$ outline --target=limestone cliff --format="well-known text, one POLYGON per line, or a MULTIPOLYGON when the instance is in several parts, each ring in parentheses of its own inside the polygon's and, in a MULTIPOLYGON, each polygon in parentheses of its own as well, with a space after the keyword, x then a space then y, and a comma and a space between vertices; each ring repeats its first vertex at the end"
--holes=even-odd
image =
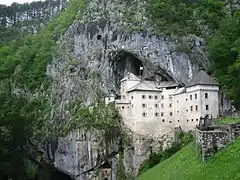
MULTIPOLYGON (((158 36, 153 34, 145 10, 146 1, 130 1, 106 0, 92 0, 86 3, 85 9, 80 10, 78 17, 58 42, 59 54, 47 68, 47 75, 51 78, 52 84, 50 91, 50 96, 53 100, 50 106, 52 116, 50 121, 60 123, 74 118, 69 108, 69 104, 77 100, 86 105, 94 103, 99 93, 104 96, 111 92, 119 93, 119 81, 127 71, 138 75, 140 66, 143 66, 144 70, 143 74, 144 78, 152 78, 156 79, 159 77, 169 80, 173 79, 179 83, 186 84, 199 69, 206 66, 208 62, 204 52, 204 40, 193 35, 182 38, 158 36), (183 53, 183 46, 191 50, 183 53)), ((120 162, 124 163, 124 168, 129 178, 136 175, 138 169, 142 161, 147 158, 153 146, 156 148, 161 145, 152 145, 158 141, 152 141, 152 137, 141 137, 141 135, 132 135, 133 141, 130 146, 125 146, 124 153, 122 157, 118 138, 114 138, 110 141, 106 140, 103 132, 97 131, 89 132, 85 130, 75 130, 63 138, 59 138, 58 145, 55 154, 55 166, 59 167, 69 172, 80 180, 99 178, 92 175, 92 171, 85 173, 95 167, 99 166, 100 163, 107 159, 112 163, 112 174, 111 178, 115 179, 120 166, 120 162), (110 159, 105 157, 116 152, 110 159), (104 160, 99 162, 99 158, 104 160)), ((160 142, 169 137, 156 137, 160 142)))

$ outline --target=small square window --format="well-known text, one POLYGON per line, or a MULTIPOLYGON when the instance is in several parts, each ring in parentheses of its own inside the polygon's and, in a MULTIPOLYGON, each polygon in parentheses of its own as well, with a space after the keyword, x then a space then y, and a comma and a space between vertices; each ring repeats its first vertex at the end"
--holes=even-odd
POLYGON ((158 108, 158 104, 155 104, 155 108, 158 108))
POLYGON ((187 121, 188 122, 189 122, 188 118, 187 121))
POLYGON ((169 95, 169 99, 172 99, 172 95, 169 95))
POLYGON ((177 121, 180 122, 180 120, 177 121))
POLYGON ((195 120, 198 122, 198 119, 195 120))
POLYGON ((172 104, 169 104, 169 107, 172 107, 172 104))
POLYGON ((108 98, 109 101, 112 99, 108 98))
POLYGON ((131 99, 133 99, 133 96, 131 96, 131 99))
POLYGON ((145 95, 142 95, 142 99, 145 99, 145 95))
POLYGON ((158 117, 159 115, 159 113, 155 113, 155 116, 158 117))
POLYGON ((154 99, 157 100, 158 98, 157 94, 156 96, 155 94, 154 99))
POLYGON ((161 99, 164 99, 164 96, 162 94, 161 99))
POLYGON ((146 104, 142 104, 142 108, 145 108, 146 106, 146 104))
POLYGON ((208 99, 208 93, 205 93, 205 99, 208 99))
POLYGON ((186 101, 188 100, 187 98, 186 101))
POLYGON ((146 117, 147 115, 147 113, 142 113, 143 117, 146 117))
POLYGON ((197 94, 195 94, 195 99, 197 99, 197 94))
POLYGON ((192 95, 190 95, 190 100, 192 100, 192 95))
POLYGON ((179 113, 179 111, 176 112, 179 113))
POLYGON ((164 118, 163 120, 162 118, 162 122, 165 122, 164 118))
POLYGON ((170 112, 170 116, 174 115, 172 114, 174 113, 170 112))
POLYGON ((122 106, 122 109, 124 109, 124 106, 122 106))
POLYGON ((164 114, 165 113, 161 112, 161 116, 164 116, 164 114))
POLYGON ((206 106, 206 110, 209 110, 209 108, 207 104, 206 106))
POLYGON ((198 110, 198 106, 196 104, 195 108, 197 112, 198 110))
POLYGON ((152 99, 152 96, 150 95, 147 97, 150 99, 152 99))
POLYGON ((179 103, 178 99, 177 102, 178 103, 179 103))
POLYGON ((165 107, 164 106, 164 104, 161 104, 161 108, 165 107))
POLYGON ((192 121, 193 123, 193 118, 192 121))
POLYGON ((193 111, 193 106, 192 107, 191 105, 190 110, 193 111))
POLYGON ((172 121, 169 121, 169 123, 172 123, 172 121))

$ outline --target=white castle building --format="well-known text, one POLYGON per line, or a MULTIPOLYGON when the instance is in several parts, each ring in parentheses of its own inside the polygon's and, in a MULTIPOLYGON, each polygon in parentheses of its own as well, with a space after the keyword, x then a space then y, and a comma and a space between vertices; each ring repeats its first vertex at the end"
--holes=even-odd
POLYGON ((179 84, 173 81, 163 81, 159 82, 142 80, 138 77, 131 73, 127 73, 129 74, 121 80, 121 87, 120 92, 121 98, 115 100, 114 96, 106 97, 105 102, 107 103, 115 101, 115 105, 119 112, 125 125, 135 132, 145 135, 156 136, 160 136, 169 132, 174 128, 181 126, 182 129, 186 131, 193 130, 198 123, 201 117, 208 115, 214 118, 217 118, 219 114, 219 99, 218 101, 219 86, 218 82, 201 70, 193 78, 186 87, 180 87, 179 84))

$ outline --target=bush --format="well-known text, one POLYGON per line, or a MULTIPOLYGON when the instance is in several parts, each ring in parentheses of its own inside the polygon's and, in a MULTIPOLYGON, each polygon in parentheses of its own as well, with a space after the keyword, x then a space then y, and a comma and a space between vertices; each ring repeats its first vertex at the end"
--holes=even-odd
POLYGON ((150 154, 149 158, 144 161, 141 165, 139 169, 138 175, 139 175, 151 168, 158 164, 158 163, 167 159, 177 152, 193 140, 193 138, 192 134, 183 132, 184 131, 177 131, 176 133, 175 131, 174 141, 172 142, 170 147, 164 150, 160 149, 158 152, 154 152, 150 154))

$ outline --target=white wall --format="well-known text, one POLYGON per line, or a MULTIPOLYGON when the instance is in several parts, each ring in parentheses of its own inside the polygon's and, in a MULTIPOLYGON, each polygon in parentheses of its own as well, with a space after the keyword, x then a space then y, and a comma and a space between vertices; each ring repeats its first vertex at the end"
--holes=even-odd
POLYGON ((194 129, 199 122, 200 118, 205 116, 207 114, 211 114, 215 119, 218 115, 219 108, 218 97, 218 90, 219 90, 217 86, 206 86, 200 85, 186 88, 186 93, 174 95, 179 89, 169 89, 163 88, 162 92, 154 91, 133 91, 128 93, 124 92, 129 88, 135 85, 136 81, 133 81, 126 83, 126 80, 122 85, 122 92, 124 97, 121 101, 116 100, 116 105, 122 118, 124 122, 129 128, 138 133, 151 136, 161 136, 165 134, 170 132, 173 128, 181 126, 183 130, 189 131, 194 129), (205 98, 205 93, 207 93, 209 97, 205 98), (206 105, 208 105, 209 110, 206 110, 206 105), (145 98, 142 97, 144 94, 145 98))

